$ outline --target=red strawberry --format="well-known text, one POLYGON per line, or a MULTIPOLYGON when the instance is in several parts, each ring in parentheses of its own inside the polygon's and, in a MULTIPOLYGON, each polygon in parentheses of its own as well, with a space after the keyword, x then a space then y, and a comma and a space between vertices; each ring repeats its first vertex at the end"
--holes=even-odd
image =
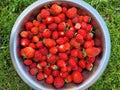
POLYGON ((92 40, 93 36, 93 33, 88 33, 85 38, 87 40, 92 40))
POLYGON ((58 4, 53 4, 50 8, 50 13, 53 15, 57 15, 61 13, 62 11, 62 10, 61 6, 57 5, 58 4))
POLYGON ((83 20, 84 16, 79 16, 79 21, 80 23, 84 21, 83 20))
POLYGON ((67 8, 66 7, 62 7, 62 13, 64 13, 65 14, 67 10, 67 8))
POLYGON ((63 72, 67 72, 67 68, 68 69, 66 66, 60 69, 62 73, 63 72))
POLYGON ((49 16, 50 16, 50 12, 46 9, 42 9, 40 13, 41 18, 45 18, 49 16))
POLYGON ((68 62, 69 65, 74 68, 77 64, 75 59, 74 58, 70 58, 68 62))
POLYGON ((73 25, 72 21, 73 20, 69 19, 66 21, 66 25, 69 27, 72 27, 73 25))
POLYGON ((71 46, 76 48, 80 48, 80 43, 75 40, 77 39, 73 38, 72 38, 70 42, 70 44, 71 46))
POLYGON ((51 30, 56 30, 57 28, 57 24, 56 23, 52 23, 48 25, 48 28, 51 30))
POLYGON ((53 39, 57 39, 58 37, 58 32, 57 31, 53 31, 52 36, 53 39))
POLYGON ((25 59, 24 62, 24 64, 28 66, 32 64, 33 63, 31 59, 25 59))
POLYGON ((54 82, 54 79, 52 75, 48 76, 46 79, 46 83, 51 84, 54 82))
POLYGON ((83 53, 81 52, 83 51, 79 51, 78 54, 78 58, 83 59, 84 57, 83 53))
POLYGON ((87 23, 90 22, 91 18, 90 16, 84 16, 83 19, 83 21, 87 23))
POLYGON ((62 44, 58 46, 58 51, 62 53, 64 53, 66 50, 66 48, 64 44, 62 44))
POLYGON ((64 22, 65 20, 65 14, 63 13, 59 14, 58 16, 61 20, 61 22, 64 22))
POLYGON ((79 62, 78 63, 81 68, 85 68, 86 64, 85 60, 79 60, 79 62))
POLYGON ((36 48, 36 45, 34 43, 30 43, 29 46, 30 47, 34 49, 36 48))
POLYGON ((62 68, 66 66, 66 62, 63 60, 58 60, 57 62, 57 66, 60 68, 62 68))
POLYGON ((92 63, 88 63, 87 65, 86 63, 86 68, 89 72, 90 71, 93 69, 93 64, 92 63))
POLYGON ((20 31, 20 36, 23 38, 27 38, 28 36, 28 32, 26 31, 22 31, 21 33, 20 31))
POLYGON ((70 30, 69 30, 67 31, 66 31, 65 35, 67 36, 65 37, 72 38, 74 37, 74 31, 70 30))
POLYGON ((59 71, 58 70, 54 70, 53 72, 52 70, 52 74, 54 77, 58 77, 59 75, 59 71))
POLYGON ((51 70, 57 70, 58 68, 58 66, 54 64, 51 64, 50 67, 51 70))
POLYGON ((65 36, 65 32, 61 31, 58 32, 59 36, 65 36))
POLYGON ((33 36, 32 41, 32 42, 37 43, 39 41, 39 37, 37 36, 33 36))
POLYGON ((41 47, 43 48, 39 49, 39 52, 43 55, 47 55, 48 53, 48 49, 45 47, 41 47))
POLYGON ((43 47, 43 43, 44 42, 40 41, 36 43, 36 48, 40 49, 41 48, 43 47))
POLYGON ((64 86, 64 82, 63 78, 59 77, 56 77, 54 80, 54 85, 56 88, 60 88, 64 86))
POLYGON ((46 18, 45 21, 46 24, 50 24, 54 22, 54 18, 51 16, 50 16, 46 18))
POLYGON ((75 16, 72 20, 73 23, 78 23, 79 19, 77 15, 76 18, 75 16))
POLYGON ((68 76, 68 72, 61 72, 60 75, 62 78, 66 78, 68 76))
POLYGON ((47 39, 43 39, 45 40, 43 41, 46 46, 48 47, 52 47, 56 45, 56 44, 55 40, 48 38, 47 39))
POLYGON ((50 64, 54 64, 57 60, 58 59, 56 55, 52 55, 47 58, 47 62, 52 63, 50 64))
POLYGON ((65 22, 62 22, 58 24, 58 30, 62 31, 65 30, 66 26, 65 22))
POLYGON ((25 25, 26 30, 31 30, 32 26, 33 28, 33 23, 31 22, 27 22, 25 25))
POLYGON ((28 37, 26 38, 31 39, 33 38, 33 33, 31 31, 27 31, 28 33, 28 37))
POLYGON ((82 22, 81 25, 81 26, 82 29, 86 29, 87 25, 87 23, 86 22, 82 22))
POLYGON ((42 32, 46 29, 46 25, 41 23, 39 26, 39 31, 42 32))
POLYGON ((91 48, 86 48, 85 51, 88 57, 95 57, 100 54, 101 50, 100 48, 94 47, 89 47, 91 48))
POLYGON ((87 63, 94 63, 95 61, 95 57, 87 57, 86 59, 87 63))
POLYGON ((78 34, 80 34, 85 38, 87 34, 85 30, 83 29, 79 29, 78 32, 78 34))
POLYGON ((72 68, 71 66, 67 66, 67 71, 70 72, 71 72, 72 68))
POLYGON ((22 49, 21 50, 20 52, 23 57, 29 58, 33 58, 35 53, 35 50, 33 48, 29 47, 26 47, 22 49))
POLYGON ((76 83, 81 83, 83 81, 83 77, 82 74, 78 71, 73 71, 72 76, 73 82, 76 83))
POLYGON ((30 74, 32 75, 36 75, 38 73, 38 69, 35 67, 30 69, 30 74))
POLYGON ((72 49, 71 52, 71 56, 75 57, 79 56, 78 55, 79 50, 77 49, 72 49))
POLYGON ((74 18, 77 14, 77 9, 74 7, 70 8, 69 8, 66 13, 66 16, 69 18, 74 18))
POLYGON ((87 24, 87 26, 85 30, 85 31, 89 33, 93 28, 91 24, 87 24))
POLYGON ((46 67, 44 69, 44 73, 48 75, 51 75, 51 69, 50 69, 46 67))
POLYGON ((26 47, 30 44, 30 40, 26 38, 22 38, 20 41, 21 46, 26 47))
POLYGON ((39 21, 35 20, 33 20, 33 23, 34 27, 39 27, 40 23, 39 21))
POLYGON ((74 29, 80 29, 81 28, 81 24, 80 23, 76 23, 74 27, 76 28, 74 29))
POLYGON ((38 73, 37 76, 37 80, 43 80, 44 78, 44 74, 42 73, 38 73))
POLYGON ((76 41, 80 43, 83 43, 84 41, 84 39, 82 35, 81 34, 77 34, 76 37, 76 41))
POLYGON ((84 48, 89 48, 94 46, 94 41, 92 40, 90 41, 85 41, 84 46, 84 48))
POLYGON ((68 59, 68 55, 65 53, 59 53, 59 58, 63 60, 67 60, 68 59))
POLYGON ((46 67, 47 66, 47 62, 46 61, 42 61, 41 63, 40 61, 40 66, 42 67, 46 67))
POLYGON ((61 37, 57 39, 56 42, 61 45, 62 44, 66 43, 65 42, 65 39, 62 37, 61 37))
POLYGON ((51 31, 49 29, 45 29, 43 32, 43 37, 46 38, 50 38, 51 34, 51 31))
POLYGON ((61 18, 57 16, 54 17, 54 22, 58 24, 59 23, 61 22, 61 18))
POLYGON ((68 75, 65 79, 66 84, 67 83, 71 83, 72 81, 72 75, 68 75))
POLYGON ((71 46, 69 42, 67 42, 64 44, 65 50, 70 50, 71 46))
POLYGON ((42 61, 42 57, 43 55, 39 52, 41 51, 36 50, 35 53, 33 60, 36 62, 42 61))
POLYGON ((56 47, 51 47, 49 50, 50 53, 52 54, 56 54, 58 52, 58 48, 56 47))
POLYGON ((28 67, 32 68, 37 67, 37 64, 34 62, 28 67))

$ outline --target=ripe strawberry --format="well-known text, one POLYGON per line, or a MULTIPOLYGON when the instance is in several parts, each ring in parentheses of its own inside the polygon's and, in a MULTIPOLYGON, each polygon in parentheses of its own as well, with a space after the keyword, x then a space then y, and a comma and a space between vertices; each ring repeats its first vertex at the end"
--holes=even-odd
POLYGON ((33 43, 37 43, 39 41, 39 37, 37 36, 33 36, 32 41, 33 43))
POLYGON ((34 43, 30 43, 29 46, 30 47, 34 49, 36 48, 36 45, 34 43))
POLYGON ((56 88, 60 88, 64 86, 64 81, 62 77, 56 77, 54 80, 54 85, 56 88))
POLYGON ((38 69, 35 67, 30 69, 30 74, 32 75, 36 75, 38 73, 38 69))
POLYGON ((46 67, 44 69, 44 73, 47 75, 51 75, 51 69, 50 69, 46 67))
POLYGON ((75 16, 72 20, 72 23, 78 23, 79 19, 77 15, 76 18, 75 16))
POLYGON ((44 78, 44 74, 42 73, 38 73, 37 76, 37 80, 43 80, 44 78))
POLYGON ((86 64, 85 60, 82 59, 81 61, 80 59, 78 63, 81 68, 85 68, 86 64))
POLYGON ((54 79, 52 75, 48 76, 46 79, 46 83, 51 84, 54 82, 54 79))
POLYGON ((34 27, 39 27, 40 23, 39 21, 35 20, 33 20, 33 23, 34 27))
POLYGON ((83 59, 84 57, 83 53, 81 53, 83 52, 79 50, 78 54, 78 58, 83 59))
POLYGON ((80 43, 75 40, 77 39, 73 38, 72 38, 70 42, 70 45, 75 48, 80 48, 80 43))
POLYGON ((82 29, 86 29, 87 25, 87 23, 85 22, 81 22, 81 27, 82 29))
POLYGON ((43 37, 46 38, 50 38, 52 32, 48 29, 45 29, 43 32, 43 37))
POLYGON ((29 66, 33 63, 31 59, 25 59, 24 62, 25 65, 29 66))
POLYGON ((89 47, 91 48, 86 48, 85 51, 88 57, 95 57, 100 54, 101 50, 100 48, 94 47, 89 47))
POLYGON ((66 7, 62 7, 62 13, 64 13, 65 14, 67 10, 67 8, 66 7))
POLYGON ((46 46, 49 47, 54 47, 56 44, 55 40, 48 38, 47 39, 43 39, 45 40, 43 41, 46 46))
POLYGON ((84 16, 79 16, 79 21, 80 23, 84 21, 83 20, 84 16))
POLYGON ((58 24, 58 30, 63 31, 65 30, 66 26, 65 22, 62 22, 58 24))
POLYGON ((39 32, 43 32, 46 28, 46 25, 42 23, 39 25, 39 32))
POLYGON ((74 29, 80 29, 81 28, 81 24, 80 23, 76 23, 74 27, 76 28, 74 29))
POLYGON ((39 29, 37 28, 39 27, 33 27, 32 26, 31 31, 34 35, 38 34, 39 29))
POLYGON ((85 38, 87 40, 92 40, 93 36, 93 33, 88 33, 85 38))
POLYGON ((47 66, 47 62, 46 61, 42 61, 41 63, 40 61, 40 66, 42 67, 46 67, 47 66))
POLYGON ((90 41, 85 41, 84 46, 84 48, 89 48, 94 46, 94 41, 92 40, 90 41))
POLYGON ((61 36, 65 36, 65 32, 61 31, 58 32, 59 36, 63 37, 61 36))
POLYGON ((59 23, 61 22, 61 18, 57 16, 54 17, 54 22, 58 24, 59 23))
POLYGON ((86 63, 86 68, 89 72, 90 71, 93 69, 93 64, 92 63, 88 63, 87 65, 86 63))
POLYGON ((29 30, 27 31, 31 30, 32 26, 33 28, 33 23, 31 22, 26 22, 25 25, 26 30, 29 30))
POLYGON ((52 36, 53 39, 57 39, 58 37, 58 32, 57 31, 53 31, 52 36))
POLYGON ((52 16, 48 16, 45 20, 46 25, 47 24, 50 24, 54 22, 54 18, 52 16))
POLYGON ((61 22, 64 22, 66 18, 65 19, 65 14, 63 13, 59 14, 58 16, 61 20, 61 22))
POLYGON ((35 53, 35 50, 33 48, 29 47, 24 47, 26 48, 21 49, 20 53, 22 54, 20 55, 26 58, 33 58, 35 53))
POLYGON ((40 49, 41 48, 44 46, 42 41, 40 41, 36 43, 36 48, 40 49))
POLYGON ((56 47, 51 47, 49 50, 50 53, 52 54, 56 54, 58 52, 58 48, 56 47))
POLYGON ((58 59, 56 55, 52 55, 48 57, 47 60, 48 63, 52 64, 56 63, 56 62, 58 59))
POLYGON ((36 62, 38 62, 42 61, 42 53, 41 55, 40 51, 36 50, 34 56, 33 60, 36 62))
POLYGON ((48 28, 51 30, 56 30, 57 28, 57 24, 56 23, 52 23, 48 25, 48 28))
POLYGON ((83 19, 83 21, 87 23, 90 22, 91 18, 90 16, 84 16, 83 19))
POLYGON ((66 50, 66 48, 64 44, 62 44, 58 46, 58 51, 62 53, 64 53, 66 50))
POLYGON ((69 8, 66 13, 66 16, 69 18, 74 18, 77 14, 77 9, 74 7, 70 8, 69 8))
POLYGON ((53 15, 57 15, 61 13, 62 11, 61 5, 60 7, 58 4, 53 4, 50 8, 50 13, 53 15))
POLYGON ((85 30, 83 29, 79 29, 78 31, 78 35, 79 34, 81 35, 85 38, 87 34, 85 30))
POLYGON ((68 72, 60 72, 60 76, 63 78, 66 78, 68 76, 68 72))
POLYGON ((74 36, 74 31, 70 30, 69 30, 65 32, 66 37, 71 38, 75 37, 74 36))
POLYGON ((37 67, 37 64, 34 62, 28 67, 32 68, 37 67))
POLYGON ((62 68, 66 66, 66 62, 63 60, 58 60, 57 62, 57 66, 60 68, 62 68))
POLYGON ((67 68, 68 69, 66 66, 62 68, 59 70, 62 72, 67 72, 67 68))
POLYGON ((71 53, 71 56, 75 57, 79 56, 78 55, 79 50, 77 49, 72 49, 70 53, 71 53))
POLYGON ((40 13, 41 18, 45 18, 49 16, 50 16, 50 12, 46 9, 42 9, 40 13))
POLYGON ((68 55, 65 53, 60 53, 58 54, 60 59, 65 60, 69 59, 68 58, 68 55))
POLYGON ((85 31, 89 33, 93 28, 91 24, 87 24, 87 26, 85 30, 85 31))
POLYGON ((73 71, 72 75, 72 79, 74 83, 81 83, 83 81, 83 77, 81 73, 78 71, 73 71))
POLYGON ((30 44, 30 40, 26 38, 22 38, 20 41, 21 46, 26 47, 30 44))
POLYGON ((76 41, 80 43, 83 43, 84 41, 84 39, 82 35, 81 34, 77 34, 76 37, 76 41))
POLYGON ((58 70, 54 70, 53 72, 52 70, 52 74, 54 77, 58 77, 59 75, 59 71, 58 70))
POLYGON ((71 19, 67 19, 69 20, 66 20, 66 26, 71 27, 73 27, 73 24, 71 19))
POLYGON ((42 32, 39 32, 37 36, 40 38, 38 39, 43 39, 43 37, 42 32))
POLYGON ((31 31, 27 31, 28 33, 28 37, 26 38, 31 39, 33 38, 33 33, 31 31))
POLYGON ((72 68, 71 66, 67 66, 67 71, 70 72, 71 72, 72 68))
POLYGON ((51 70, 57 70, 58 68, 58 66, 54 64, 51 64, 50 67, 51 70))
POLYGON ((72 81, 72 75, 68 75, 65 79, 66 84, 67 83, 71 83, 72 81))
POLYGON ((65 39, 62 37, 61 37, 56 40, 57 44, 61 44, 60 45, 65 43, 65 39))
POLYGON ((46 47, 42 47, 42 48, 38 50, 40 51, 42 55, 47 55, 48 53, 48 49, 46 47))
POLYGON ((27 38, 28 36, 28 32, 26 31, 22 31, 21 30, 20 35, 22 38, 27 38))
POLYGON ((75 59, 74 58, 70 58, 68 62, 69 65, 74 68, 77 64, 75 59))
POLYGON ((87 57, 86 60, 87 63, 94 63, 95 61, 95 57, 87 57))

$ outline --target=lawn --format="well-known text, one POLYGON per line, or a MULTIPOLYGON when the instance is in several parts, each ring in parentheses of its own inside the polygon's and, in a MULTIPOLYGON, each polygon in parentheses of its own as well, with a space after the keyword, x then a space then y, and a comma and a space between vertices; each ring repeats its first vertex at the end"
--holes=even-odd
MULTIPOLYGON (((23 82, 16 72, 12 64, 11 57, 10 59, 9 44, 10 32, 11 32, 13 25, 15 21, 20 14, 28 5, 32 4, 32 3, 37 0, 0 0, 0 90, 32 90, 30 87, 23 82)), ((87 2, 97 9, 97 10, 103 18, 105 21, 108 27, 110 33, 111 39, 112 48, 111 49, 111 54, 108 65, 102 76, 100 77, 96 83, 91 86, 88 90, 120 90, 120 1, 118 0, 84 0, 87 2)))

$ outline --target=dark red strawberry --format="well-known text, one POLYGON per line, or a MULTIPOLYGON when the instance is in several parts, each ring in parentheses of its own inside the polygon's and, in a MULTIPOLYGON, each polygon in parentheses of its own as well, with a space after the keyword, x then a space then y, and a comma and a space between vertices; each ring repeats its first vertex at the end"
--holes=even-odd
POLYGON ((64 81, 62 77, 56 77, 54 80, 54 85, 56 88, 60 88, 64 86, 64 81))

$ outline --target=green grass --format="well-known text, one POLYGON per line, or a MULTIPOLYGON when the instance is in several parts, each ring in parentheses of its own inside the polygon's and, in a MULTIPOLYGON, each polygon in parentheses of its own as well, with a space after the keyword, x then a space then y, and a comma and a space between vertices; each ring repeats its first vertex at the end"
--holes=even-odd
MULTIPOLYGON (((11 57, 10 59, 9 44, 10 32, 11 32, 13 25, 15 21, 19 15, 28 5, 33 4, 31 3, 37 0, 0 0, 1 1, 0 4, 0 90, 31 90, 31 88, 23 82, 16 72, 12 64, 11 57)), ((119 90, 120 88, 120 4, 119 0, 84 0, 87 2, 97 9, 97 10, 101 15, 104 19, 108 27, 110 33, 111 39, 112 48, 111 49, 111 54, 108 65, 105 71, 102 76, 98 79, 96 83, 91 86, 88 90, 119 90)))

